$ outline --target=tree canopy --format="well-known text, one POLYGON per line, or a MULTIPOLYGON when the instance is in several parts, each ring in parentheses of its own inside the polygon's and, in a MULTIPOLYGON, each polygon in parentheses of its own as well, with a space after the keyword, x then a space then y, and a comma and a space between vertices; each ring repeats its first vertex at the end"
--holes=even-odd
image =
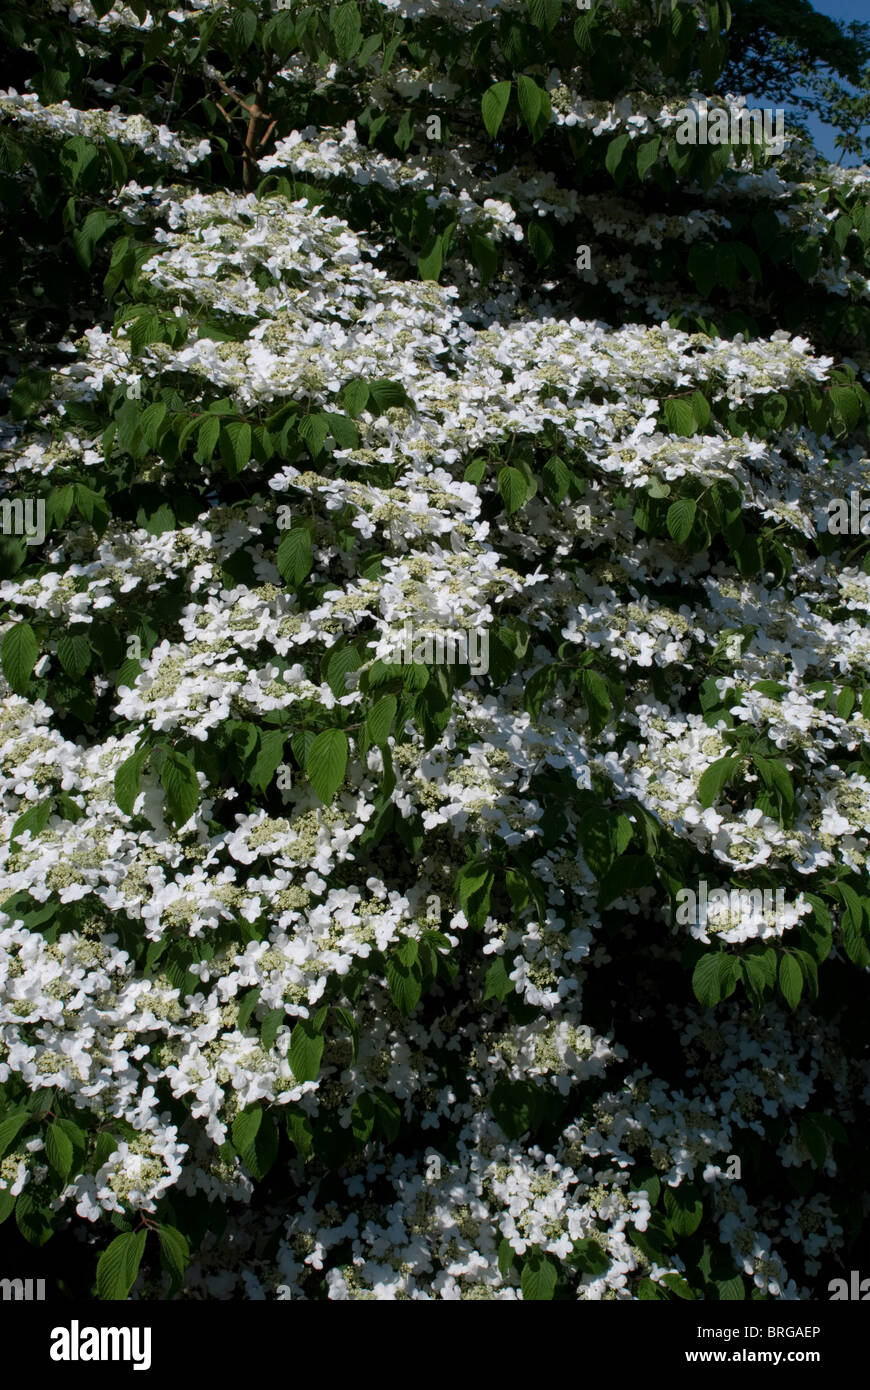
POLYGON ((866 1244, 858 1128, 869 1075, 862 1005, 870 959, 870 565, 869 561, 870 170, 829 165, 789 123, 778 151, 733 94, 738 73, 774 108, 821 35, 828 74, 860 86, 867 51, 798 5, 672 0, 349 0, 338 5, 10 0, 0 28, 18 54, 0 95, 0 187, 7 233, 0 716, 0 1220, 55 1256, 67 1283, 99 1298, 560 1299, 816 1299, 866 1244), (679 131, 719 113, 726 141, 685 143, 679 131))

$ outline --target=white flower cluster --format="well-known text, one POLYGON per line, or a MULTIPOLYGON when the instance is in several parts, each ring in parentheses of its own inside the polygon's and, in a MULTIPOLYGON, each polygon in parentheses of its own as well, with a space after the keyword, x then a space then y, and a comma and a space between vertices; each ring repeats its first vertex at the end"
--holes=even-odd
POLYGON ((413 156, 406 162, 386 157, 358 143, 355 122, 349 122, 342 131, 333 133, 312 127, 292 133, 277 144, 272 154, 258 161, 262 174, 285 168, 326 179, 344 178, 362 188, 374 184, 387 191, 406 193, 417 188, 429 193, 428 206, 444 208, 464 226, 473 226, 497 240, 507 237, 522 241, 523 231, 516 221, 512 204, 492 198, 485 190, 493 185, 474 180, 473 191, 466 186, 473 180, 473 173, 457 154, 449 151, 440 158, 413 156))
POLYGON ((137 149, 160 164, 179 170, 187 170, 207 158, 212 151, 208 139, 195 140, 182 137, 164 125, 156 126, 141 115, 124 113, 116 106, 110 109, 79 110, 65 102, 44 106, 34 92, 19 94, 14 88, 0 92, 0 114, 53 139, 83 136, 91 140, 113 139, 121 145, 137 149))

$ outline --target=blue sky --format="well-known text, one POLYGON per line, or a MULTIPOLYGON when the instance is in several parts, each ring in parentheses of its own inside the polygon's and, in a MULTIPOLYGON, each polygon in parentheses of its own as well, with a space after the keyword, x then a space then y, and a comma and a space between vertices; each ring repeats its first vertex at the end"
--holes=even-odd
MULTIPOLYGON (((815 10, 832 18, 843 20, 859 20, 870 21, 870 0, 810 0, 815 10)), ((810 123, 810 130, 818 147, 827 157, 835 160, 839 158, 840 152, 834 145, 835 132, 814 118, 810 123)), ((843 160, 844 164, 854 164, 858 162, 855 158, 847 156, 843 160)), ((760 104, 764 103, 755 98, 760 104)))
POLYGON ((870 8, 864 0, 814 0, 813 8, 833 18, 848 20, 870 20, 870 8))

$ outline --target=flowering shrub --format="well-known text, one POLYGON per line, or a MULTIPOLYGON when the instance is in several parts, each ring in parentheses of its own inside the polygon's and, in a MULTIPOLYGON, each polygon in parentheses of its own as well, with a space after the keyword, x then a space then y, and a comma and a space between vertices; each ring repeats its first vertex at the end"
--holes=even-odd
POLYGON ((0 1212, 34 1245, 71 1236, 93 1248, 85 1280, 101 1298, 549 1299, 814 1298, 863 1238, 858 1126, 870 1079, 860 1011, 870 960, 870 566, 865 535, 829 532, 829 500, 870 488, 867 329, 870 322, 870 171, 831 168, 795 139, 784 148, 676 143, 677 110, 738 103, 714 87, 726 50, 727 4, 598 0, 588 11, 557 0, 284 4, 14 3, 1 24, 20 45, 26 90, 0 94, 4 190, 15 211, 9 313, 15 335, 3 480, 0 921, 0 1212), (486 663, 414 660, 400 649, 404 627, 486 635, 486 663), (14 500, 44 506, 44 539, 14 531, 14 500))

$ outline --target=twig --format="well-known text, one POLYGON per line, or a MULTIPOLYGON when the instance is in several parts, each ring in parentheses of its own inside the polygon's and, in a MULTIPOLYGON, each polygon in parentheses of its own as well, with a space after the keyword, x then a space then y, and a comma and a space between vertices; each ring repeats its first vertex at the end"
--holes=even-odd
POLYGON ((277 122, 277 118, 273 118, 270 123, 258 144, 258 148, 260 148, 265 144, 269 137, 277 122))

